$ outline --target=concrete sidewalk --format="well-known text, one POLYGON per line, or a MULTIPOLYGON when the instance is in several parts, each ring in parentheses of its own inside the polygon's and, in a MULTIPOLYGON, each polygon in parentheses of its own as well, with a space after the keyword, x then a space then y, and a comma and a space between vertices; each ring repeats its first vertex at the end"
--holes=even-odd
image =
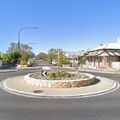
MULTIPOLYGON (((120 70, 108 69, 104 69, 92 68, 82 67, 78 67, 78 70, 83 71, 85 71, 90 72, 88 71, 93 72, 97 72, 106 73, 110 73, 113 74, 111 73, 116 74, 120 74, 120 70)), ((63 67, 66 69, 77 70, 77 67, 76 69, 73 67, 63 67)))
POLYGON ((90 72, 88 71, 92 72, 96 72, 107 73, 116 74, 120 74, 120 71, 119 70, 109 69, 103 69, 93 68, 95 69, 89 68, 79 68, 81 67, 77 68, 81 71, 86 71, 90 72))
POLYGON ((119 87, 119 83, 113 80, 105 78, 99 77, 97 77, 98 81, 96 84, 84 87, 76 88, 41 88, 37 86, 29 85, 25 83, 24 78, 23 76, 18 76, 20 77, 16 77, 10 78, 1 82, 1 88, 4 89, 4 90, 14 94, 20 95, 28 97, 34 97, 38 98, 43 97, 60 97, 64 98, 69 97, 77 97, 82 98, 87 97, 96 96, 108 93, 108 92, 112 92, 112 91, 117 89, 119 87), (41 90, 43 92, 37 93, 35 93, 33 92, 37 90, 41 90))

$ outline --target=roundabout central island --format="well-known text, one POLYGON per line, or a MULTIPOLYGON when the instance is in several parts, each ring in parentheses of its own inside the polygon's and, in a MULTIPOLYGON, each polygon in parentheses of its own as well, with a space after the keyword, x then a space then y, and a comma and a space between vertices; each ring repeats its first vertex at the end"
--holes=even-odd
POLYGON ((46 76, 42 76, 41 72, 33 73, 23 76, 18 76, 6 79, 6 80, 1 81, 0 87, 4 90, 10 93, 18 95, 27 97, 42 98, 84 98, 89 97, 102 95, 113 91, 117 89, 119 87, 119 83, 117 81, 106 78, 101 77, 92 75, 87 73, 68 72, 62 71, 60 73, 56 72, 48 72, 46 76))
POLYGON ((30 84, 36 86, 47 88, 71 88, 82 87, 91 85, 95 83, 95 76, 90 74, 84 73, 68 72, 70 73, 63 71, 59 72, 51 72, 47 74, 49 75, 45 76, 42 76, 41 73, 35 73, 29 74, 24 77, 24 81, 28 84, 30 84))

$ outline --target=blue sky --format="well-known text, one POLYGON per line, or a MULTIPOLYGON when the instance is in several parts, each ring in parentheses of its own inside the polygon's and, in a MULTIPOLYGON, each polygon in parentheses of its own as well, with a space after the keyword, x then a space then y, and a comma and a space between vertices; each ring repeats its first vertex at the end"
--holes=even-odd
POLYGON ((42 51, 46 51, 52 48, 61 48, 68 51, 69 50, 71 51, 76 50, 80 50, 97 47, 100 43, 116 42, 116 38, 120 35, 120 0, 0 0, 0 51, 5 52, 9 46, 10 42, 18 42, 18 32, 21 27, 25 27, 38 26, 40 30, 27 29, 22 31, 21 36, 21 43, 28 43, 33 42, 38 44, 31 44, 33 51, 37 53, 42 51))

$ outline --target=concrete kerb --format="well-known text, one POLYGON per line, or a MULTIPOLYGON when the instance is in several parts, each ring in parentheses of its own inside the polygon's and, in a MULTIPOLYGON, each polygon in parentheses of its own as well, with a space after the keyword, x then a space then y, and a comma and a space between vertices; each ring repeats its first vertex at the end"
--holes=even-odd
POLYGON ((21 96, 30 97, 34 97, 34 95, 37 99, 38 94, 30 92, 26 92, 15 89, 8 87, 6 83, 8 81, 6 80, 5 82, 1 82, 0 85, 0 86, 3 90, 8 92, 14 94, 21 96))
MULTIPOLYGON (((73 84, 73 82, 77 82, 77 84, 81 84, 81 88, 83 83, 84 84, 85 83, 87 83, 89 86, 89 84, 93 84, 95 80, 95 76, 87 73, 85 73, 83 74, 87 76, 90 78, 82 78, 76 79, 72 80, 74 79, 70 80, 71 79, 63 80, 49 80, 45 79, 43 80, 37 79, 30 77, 33 73, 29 74, 28 74, 24 76, 24 80, 27 84, 37 86, 50 88, 55 88, 55 86, 53 87, 53 85, 65 84, 70 83, 68 84, 73 84), (79 82, 82 82, 82 85, 81 83, 79 82)), ((75 74, 77 73, 75 72, 69 72, 75 74)), ((75 87, 75 86, 76 85, 72 86, 75 87)), ((56 88, 58 88, 57 86, 56 88)))
POLYGON ((32 70, 41 68, 43 67, 39 66, 37 67, 31 67, 23 68, 19 68, 17 69, 24 70, 30 70, 34 69, 32 70))
MULTIPOLYGON (((80 94, 79 93, 71 95, 61 95, 63 96, 59 95, 46 95, 43 93, 38 94, 31 92, 26 92, 19 90, 14 89, 9 87, 10 86, 6 86, 8 85, 6 84, 9 79, 2 81, 0 85, 1 88, 6 91, 10 93, 18 95, 27 97, 40 98, 84 98, 88 97, 97 96, 109 93, 119 88, 119 83, 116 81, 111 80, 109 79, 113 84, 112 86, 103 90, 99 90, 95 92, 92 92, 80 94)), ((107 78, 97 77, 99 79, 105 79, 107 78)))
MULTIPOLYGON (((116 74, 120 74, 120 71, 116 70, 109 70, 105 69, 107 70, 103 69, 96 69, 84 68, 80 68, 79 66, 78 70, 81 71, 85 72, 83 71, 90 72, 94 72, 107 73, 116 74)), ((74 68, 72 67, 65 67, 67 68, 63 67, 66 69, 69 69, 74 70, 74 68)))
POLYGON ((19 69, 1 69, 0 72, 1 73, 14 72, 19 71, 19 69))
POLYGON ((92 72, 105 73, 116 74, 120 74, 120 71, 115 70, 117 71, 111 71, 107 70, 109 71, 105 70, 101 70, 93 69, 89 69, 85 68, 87 69, 79 68, 79 71, 83 71, 84 73, 84 71, 88 72, 92 72))

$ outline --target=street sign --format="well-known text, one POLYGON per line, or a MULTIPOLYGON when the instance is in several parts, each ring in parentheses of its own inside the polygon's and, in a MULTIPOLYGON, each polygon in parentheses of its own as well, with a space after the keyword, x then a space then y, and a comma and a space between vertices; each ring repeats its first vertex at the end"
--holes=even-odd
POLYGON ((47 71, 41 71, 41 75, 43 76, 47 76, 47 71))

